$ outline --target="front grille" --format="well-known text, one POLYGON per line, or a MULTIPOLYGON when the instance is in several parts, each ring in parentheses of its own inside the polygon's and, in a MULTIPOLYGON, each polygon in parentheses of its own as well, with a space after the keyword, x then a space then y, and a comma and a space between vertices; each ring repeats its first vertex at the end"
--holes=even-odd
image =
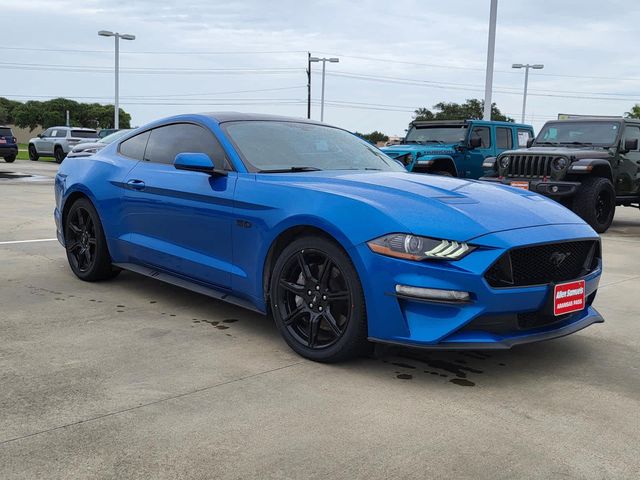
POLYGON ((507 170, 506 176, 510 177, 527 178, 541 178, 551 176, 551 164, 553 160, 559 157, 546 155, 509 155, 510 161, 507 170))
POLYGON ((501 288, 527 286, 567 281, 581 277, 591 272, 597 268, 600 255, 600 245, 598 240, 584 240, 522 247, 511 250, 502 255, 488 270, 485 274, 485 278, 492 287, 501 288))

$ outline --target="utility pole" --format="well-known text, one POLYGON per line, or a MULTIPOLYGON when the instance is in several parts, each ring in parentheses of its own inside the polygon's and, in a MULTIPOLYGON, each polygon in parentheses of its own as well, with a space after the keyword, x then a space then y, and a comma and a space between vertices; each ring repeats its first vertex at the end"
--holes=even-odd
POLYGON ((127 34, 121 34, 114 32, 102 30, 98 32, 98 36, 111 37, 115 37, 115 89, 114 122, 114 128, 119 130, 119 39, 128 40, 135 40, 135 35, 127 34))
POLYGON ((308 52, 307 78, 308 81, 307 86, 307 119, 311 119, 311 54, 312 53, 308 52))
POLYGON ((324 100, 325 84, 325 80, 326 62, 334 63, 338 63, 339 59, 334 57, 330 58, 326 58, 310 57, 309 60, 311 62, 322 62, 323 66, 322 67, 322 76, 321 99, 321 116, 320 121, 323 121, 324 115, 324 100))
POLYGON ((543 69, 545 65, 539 64, 532 64, 534 65, 526 64, 513 64, 512 67, 517 69, 524 68, 525 70, 525 77, 524 86, 523 101, 522 112, 521 123, 525 123, 525 116, 527 96, 528 84, 529 69, 543 69))
POLYGON ((497 12, 497 0, 491 0, 489 29, 486 73, 485 86, 484 107, 483 120, 491 120, 492 102, 492 93, 493 75, 494 63, 495 43, 497 12))

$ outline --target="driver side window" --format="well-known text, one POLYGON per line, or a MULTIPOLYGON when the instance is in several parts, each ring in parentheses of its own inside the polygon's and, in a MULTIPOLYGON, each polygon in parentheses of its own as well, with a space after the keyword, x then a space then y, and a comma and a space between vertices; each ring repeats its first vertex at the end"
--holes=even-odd
POLYGON ((477 127, 474 127, 470 135, 470 138, 480 138, 481 142, 481 148, 487 148, 491 147, 491 140, 490 131, 489 127, 481 126, 477 127))
POLYGON ((49 128, 50 129, 45 130, 41 135, 42 138, 46 137, 50 137, 52 133, 53 129, 49 128))

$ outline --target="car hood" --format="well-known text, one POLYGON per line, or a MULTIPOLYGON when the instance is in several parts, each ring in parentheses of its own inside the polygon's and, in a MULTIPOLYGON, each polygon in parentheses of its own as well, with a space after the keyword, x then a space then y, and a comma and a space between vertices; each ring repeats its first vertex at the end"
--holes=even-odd
POLYGON ((605 148, 593 147, 557 147, 533 146, 530 148, 507 151, 502 153, 501 156, 508 155, 521 155, 525 154, 532 155, 541 155, 564 156, 572 159, 579 160, 585 158, 593 159, 600 158, 609 158, 610 156, 609 150, 605 148))
POLYGON ((396 145, 380 148, 384 153, 393 158, 395 158, 410 153, 415 157, 419 156, 423 156, 446 155, 451 156, 456 154, 454 147, 458 144, 435 144, 431 143, 426 145, 411 144, 405 145, 396 145))
POLYGON ((286 177, 286 184, 301 189, 349 198, 358 202, 363 202, 394 221, 405 226, 408 233, 464 241, 493 232, 556 224, 585 224, 581 219, 558 203, 532 192, 505 186, 441 176, 395 172, 355 172, 324 171, 278 175, 261 175, 265 181, 283 181, 286 177))

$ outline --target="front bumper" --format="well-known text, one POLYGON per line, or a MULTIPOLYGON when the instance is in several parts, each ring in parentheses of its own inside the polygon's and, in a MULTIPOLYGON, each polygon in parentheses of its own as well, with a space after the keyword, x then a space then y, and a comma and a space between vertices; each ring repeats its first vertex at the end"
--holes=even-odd
POLYGON ((486 270, 509 248, 540 243, 594 238, 591 229, 585 225, 576 224, 526 228, 482 236, 471 243, 483 246, 457 262, 411 262, 383 256, 371 252, 366 244, 357 247, 358 269, 364 268, 368 275, 361 277, 366 299, 368 322, 368 336, 372 341, 436 349, 506 349, 519 344, 535 342, 567 335, 604 320, 590 304, 595 296, 601 273, 601 267, 584 277, 588 307, 579 312, 550 321, 518 325, 513 319, 520 317, 542 317, 553 288, 549 285, 507 288, 492 288, 483 277, 486 270), (427 288, 462 291, 471 293, 471 301, 464 303, 446 303, 400 297, 394 293, 397 284, 427 288), (505 319, 496 328, 490 327, 485 319, 505 319))
POLYGON ((560 181, 549 179, 507 177, 495 177, 483 176, 478 180, 495 183, 498 183, 509 186, 514 182, 528 182, 529 186, 529 190, 552 198, 570 197, 575 195, 580 185, 580 182, 560 181))

